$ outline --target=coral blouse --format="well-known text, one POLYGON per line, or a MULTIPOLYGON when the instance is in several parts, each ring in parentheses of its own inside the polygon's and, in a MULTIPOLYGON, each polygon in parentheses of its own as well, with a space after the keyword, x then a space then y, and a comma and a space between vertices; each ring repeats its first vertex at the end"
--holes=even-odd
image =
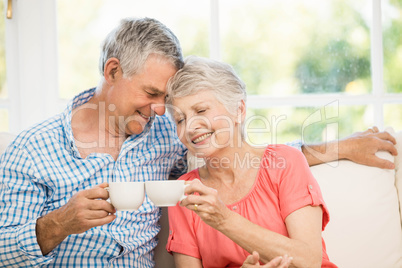
MULTIPOLYGON (((322 207, 323 215, 322 229, 324 229, 330 219, 327 208, 322 197, 321 191, 317 182, 311 173, 307 163, 302 153, 296 149, 285 145, 269 145, 266 150, 260 164, 259 172, 252 188, 246 196, 234 204, 227 205, 227 207, 256 224, 270 230, 288 237, 288 233, 285 223, 285 218, 294 211, 309 205, 322 207)), ((168 241, 166 248, 169 252, 181 253, 201 259, 204 268, 213 267, 240 267, 249 253, 220 232, 203 222, 199 216, 191 210, 178 205, 169 208, 169 223, 170 229, 168 241)), ((326 251, 324 240, 322 240, 322 267, 337 267, 329 261, 326 251)), ((179 179, 189 181, 200 177, 198 168, 184 175, 179 179)))

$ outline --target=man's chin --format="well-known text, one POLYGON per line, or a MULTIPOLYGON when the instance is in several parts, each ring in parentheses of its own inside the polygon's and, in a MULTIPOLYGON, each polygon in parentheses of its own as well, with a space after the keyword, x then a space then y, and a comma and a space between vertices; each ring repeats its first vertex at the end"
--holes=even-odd
POLYGON ((132 122, 131 124, 127 125, 126 130, 126 134, 129 136, 134 135, 138 135, 142 133, 144 131, 146 124, 141 124, 137 122, 132 122))

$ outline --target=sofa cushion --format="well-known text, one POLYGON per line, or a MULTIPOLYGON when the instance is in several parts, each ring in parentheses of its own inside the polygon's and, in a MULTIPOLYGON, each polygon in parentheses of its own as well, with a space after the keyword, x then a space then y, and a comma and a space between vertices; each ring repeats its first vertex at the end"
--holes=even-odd
POLYGON ((398 151, 398 155, 395 158, 395 163, 396 179, 395 184, 397 188, 399 199, 400 210, 401 222, 402 225, 402 131, 393 134, 397 141, 396 147, 398 151))
MULTIPOLYGON (((341 267, 389 268, 402 267, 402 235, 397 192, 395 185, 395 171, 360 165, 346 160, 315 166, 311 169, 321 188, 324 199, 328 207, 330 215, 330 221, 323 234, 327 247, 327 252, 331 261, 341 267)), ((384 152, 378 152, 378 156, 393 161, 394 157, 384 152)))

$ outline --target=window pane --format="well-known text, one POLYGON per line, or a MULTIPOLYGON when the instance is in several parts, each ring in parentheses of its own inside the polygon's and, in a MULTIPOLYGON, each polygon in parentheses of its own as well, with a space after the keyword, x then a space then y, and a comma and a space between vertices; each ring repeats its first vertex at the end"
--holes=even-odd
POLYGON ((9 130, 9 123, 8 110, 4 109, 0 109, 0 132, 8 132, 9 130))
POLYGON ((6 78, 6 70, 5 49, 5 10, 4 1, 0 1, 0 15, 1 13, 0 20, 0 99, 4 99, 7 97, 6 78))
POLYGON ((402 91, 402 38, 402 2, 399 0, 391 0, 389 1, 382 1, 383 21, 383 38, 384 60, 384 80, 386 91, 390 93, 401 93, 402 91))
POLYGON ((183 0, 166 1, 160 0, 150 0, 146 1, 134 0, 88 0, 84 1, 78 0, 58 0, 59 63, 59 79, 60 97, 65 98, 70 98, 77 93, 88 88, 96 86, 99 80, 98 63, 101 42, 105 37, 118 23, 122 19, 126 17, 151 17, 159 20, 168 26, 177 36, 181 43, 184 55, 196 54, 202 56, 209 56, 209 1, 183 0))
POLYGON ((248 109, 246 126, 247 132, 247 140, 254 145, 272 144, 290 142, 296 140, 301 140, 306 143, 313 143, 332 140, 348 136, 357 131, 361 131, 373 125, 371 107, 363 106, 339 106, 336 102, 324 107, 302 107, 298 108, 290 107, 284 107, 264 109, 248 109))
POLYGON ((402 104, 386 104, 388 105, 384 105, 384 126, 386 127, 390 126, 394 128, 395 131, 402 131, 402 104))
POLYGON ((304 93, 332 93, 359 94, 371 92, 370 61, 370 40, 371 0, 328 0, 324 1, 316 0, 251 0, 247 1, 235 0, 222 0, 221 4, 223 60, 232 64, 246 83, 250 94, 265 94, 273 96, 285 96, 304 93))

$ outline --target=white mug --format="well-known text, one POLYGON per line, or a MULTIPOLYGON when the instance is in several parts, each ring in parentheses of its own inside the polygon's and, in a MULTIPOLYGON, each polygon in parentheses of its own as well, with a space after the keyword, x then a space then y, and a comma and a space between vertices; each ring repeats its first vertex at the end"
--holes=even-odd
POLYGON ((145 195, 144 182, 109 182, 109 187, 107 187, 109 194, 111 204, 119 211, 133 211, 137 210, 142 204, 144 200, 145 195))
POLYGON ((184 189, 189 185, 185 185, 185 180, 168 180, 164 181, 146 181, 145 184, 146 194, 155 205, 159 207, 175 206, 178 202, 187 197, 184 194, 184 189))

